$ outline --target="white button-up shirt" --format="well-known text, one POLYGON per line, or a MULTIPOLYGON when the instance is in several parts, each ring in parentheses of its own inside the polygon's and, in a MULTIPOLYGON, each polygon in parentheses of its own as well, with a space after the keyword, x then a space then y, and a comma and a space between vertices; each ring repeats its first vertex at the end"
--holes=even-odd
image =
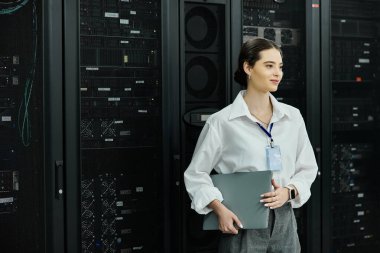
MULTIPOLYGON (((232 104, 209 117, 200 135, 190 164, 184 174, 186 188, 192 201, 191 207, 199 213, 204 215, 212 210, 206 206, 215 199, 223 201, 223 197, 221 193, 213 184, 209 175, 212 169, 224 174, 238 172, 258 171, 267 170, 266 154, 265 150, 269 143, 269 138, 257 124, 258 120, 250 114, 248 107, 243 98, 245 91, 241 91, 232 104)), ((273 171, 273 177, 277 183, 283 187, 292 184, 297 188, 299 194, 291 203, 293 207, 300 207, 308 200, 311 194, 310 189, 312 183, 315 179, 318 169, 313 149, 309 140, 303 118, 298 109, 279 102, 270 93, 270 97, 273 107, 273 115, 271 119, 273 126, 271 133, 274 141, 274 145, 278 145, 281 151, 282 171, 273 171)))

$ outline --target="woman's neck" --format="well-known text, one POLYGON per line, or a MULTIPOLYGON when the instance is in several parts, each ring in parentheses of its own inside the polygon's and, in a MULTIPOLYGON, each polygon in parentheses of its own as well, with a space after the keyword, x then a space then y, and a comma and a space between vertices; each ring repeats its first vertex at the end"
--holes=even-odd
POLYGON ((257 91, 248 88, 244 96, 244 99, 247 105, 250 112, 255 115, 259 116, 271 116, 273 111, 272 105, 270 99, 270 93, 268 92, 264 93, 257 91))

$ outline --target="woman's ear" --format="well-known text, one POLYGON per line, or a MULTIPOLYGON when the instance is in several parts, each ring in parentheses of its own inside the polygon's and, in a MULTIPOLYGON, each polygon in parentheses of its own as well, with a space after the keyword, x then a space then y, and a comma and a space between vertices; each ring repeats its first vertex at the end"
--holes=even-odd
POLYGON ((251 67, 246 60, 243 64, 243 68, 245 73, 249 76, 251 75, 251 67))

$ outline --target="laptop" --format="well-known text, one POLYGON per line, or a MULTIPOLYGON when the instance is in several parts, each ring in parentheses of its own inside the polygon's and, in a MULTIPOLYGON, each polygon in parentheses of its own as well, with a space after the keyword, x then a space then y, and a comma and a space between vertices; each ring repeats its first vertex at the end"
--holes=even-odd
MULTIPOLYGON (((230 174, 219 174, 211 175, 211 178, 214 184, 221 192, 224 199, 222 203, 236 215, 243 225, 244 229, 263 229, 268 227, 269 208, 264 206, 264 204, 260 202, 261 194, 272 191, 271 181, 272 177, 272 171, 239 172, 230 174)), ((205 215, 203 223, 203 230, 219 230, 218 218, 213 211, 205 215)))

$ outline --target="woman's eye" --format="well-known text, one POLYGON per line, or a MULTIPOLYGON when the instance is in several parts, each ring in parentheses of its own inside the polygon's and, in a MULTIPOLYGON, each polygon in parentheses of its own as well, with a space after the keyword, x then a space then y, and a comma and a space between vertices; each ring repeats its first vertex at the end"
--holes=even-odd
POLYGON ((266 65, 267 68, 271 68, 273 66, 271 65, 266 65))

